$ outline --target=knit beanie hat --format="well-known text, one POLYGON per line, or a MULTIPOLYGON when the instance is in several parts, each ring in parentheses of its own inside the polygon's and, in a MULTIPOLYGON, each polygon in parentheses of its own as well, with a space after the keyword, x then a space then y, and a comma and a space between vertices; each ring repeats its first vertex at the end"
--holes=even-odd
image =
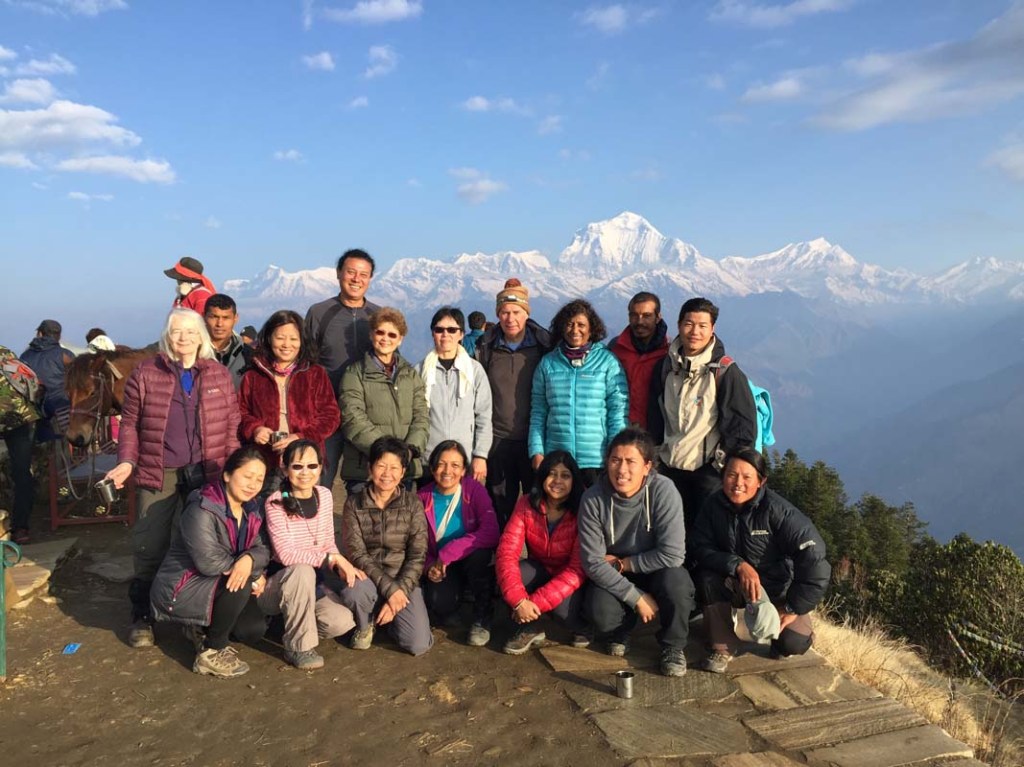
POLYGON ((497 294, 496 301, 496 312, 500 311, 503 304, 509 303, 517 305, 523 308, 528 315, 530 313, 529 298, 529 290, 516 278, 509 278, 505 283, 503 289, 497 294))

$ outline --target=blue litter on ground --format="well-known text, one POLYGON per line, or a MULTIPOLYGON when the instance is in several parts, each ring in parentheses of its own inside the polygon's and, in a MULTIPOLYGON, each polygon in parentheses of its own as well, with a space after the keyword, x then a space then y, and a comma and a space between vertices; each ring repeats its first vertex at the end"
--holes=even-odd
POLYGON ((63 649, 62 654, 66 655, 70 655, 76 653, 82 645, 79 643, 68 643, 63 649))

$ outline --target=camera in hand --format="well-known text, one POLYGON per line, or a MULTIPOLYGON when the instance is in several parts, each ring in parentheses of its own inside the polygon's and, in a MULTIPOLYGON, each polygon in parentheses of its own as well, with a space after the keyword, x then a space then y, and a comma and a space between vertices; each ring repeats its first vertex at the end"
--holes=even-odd
POLYGON ((276 431, 272 433, 270 440, 270 444, 275 444, 280 441, 285 439, 288 437, 289 433, 285 431, 276 431))

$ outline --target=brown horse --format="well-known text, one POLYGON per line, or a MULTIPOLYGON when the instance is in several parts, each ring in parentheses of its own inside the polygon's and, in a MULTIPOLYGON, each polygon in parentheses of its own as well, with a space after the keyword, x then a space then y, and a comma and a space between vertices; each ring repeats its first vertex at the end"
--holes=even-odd
POLYGON ((65 436, 72 445, 83 447, 99 438, 101 423, 105 417, 121 413, 125 384, 129 375, 140 362, 155 355, 155 351, 147 349, 131 349, 120 351, 84 354, 75 358, 66 370, 65 386, 70 399, 70 420, 65 436))

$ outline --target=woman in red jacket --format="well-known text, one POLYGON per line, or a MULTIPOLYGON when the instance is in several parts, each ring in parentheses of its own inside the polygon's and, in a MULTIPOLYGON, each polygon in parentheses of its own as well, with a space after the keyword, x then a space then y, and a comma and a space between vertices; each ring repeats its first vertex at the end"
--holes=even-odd
MULTIPOLYGON (((280 310, 271 315, 260 331, 252 367, 243 374, 239 388, 240 434, 242 441, 255 443, 267 458, 271 470, 279 466, 282 453, 288 445, 300 438, 316 443, 323 452, 325 439, 338 428, 340 414, 335 393, 325 370, 315 362, 316 356, 309 339, 303 337, 303 322, 298 314, 289 310, 280 310)), ((278 472, 268 471, 268 490, 275 490, 280 481, 278 472)))
POLYGON ((551 613, 573 631, 573 647, 586 647, 591 642, 581 617, 583 571, 579 558, 576 514, 584 488, 583 476, 572 454, 559 450, 546 454, 538 469, 534 486, 529 495, 520 497, 500 539, 496 555, 497 579, 503 598, 512 610, 512 618, 520 627, 503 647, 505 654, 519 655, 545 640, 546 634, 537 627, 536 621, 545 613, 551 613), (519 560, 525 542, 528 558, 519 560))

